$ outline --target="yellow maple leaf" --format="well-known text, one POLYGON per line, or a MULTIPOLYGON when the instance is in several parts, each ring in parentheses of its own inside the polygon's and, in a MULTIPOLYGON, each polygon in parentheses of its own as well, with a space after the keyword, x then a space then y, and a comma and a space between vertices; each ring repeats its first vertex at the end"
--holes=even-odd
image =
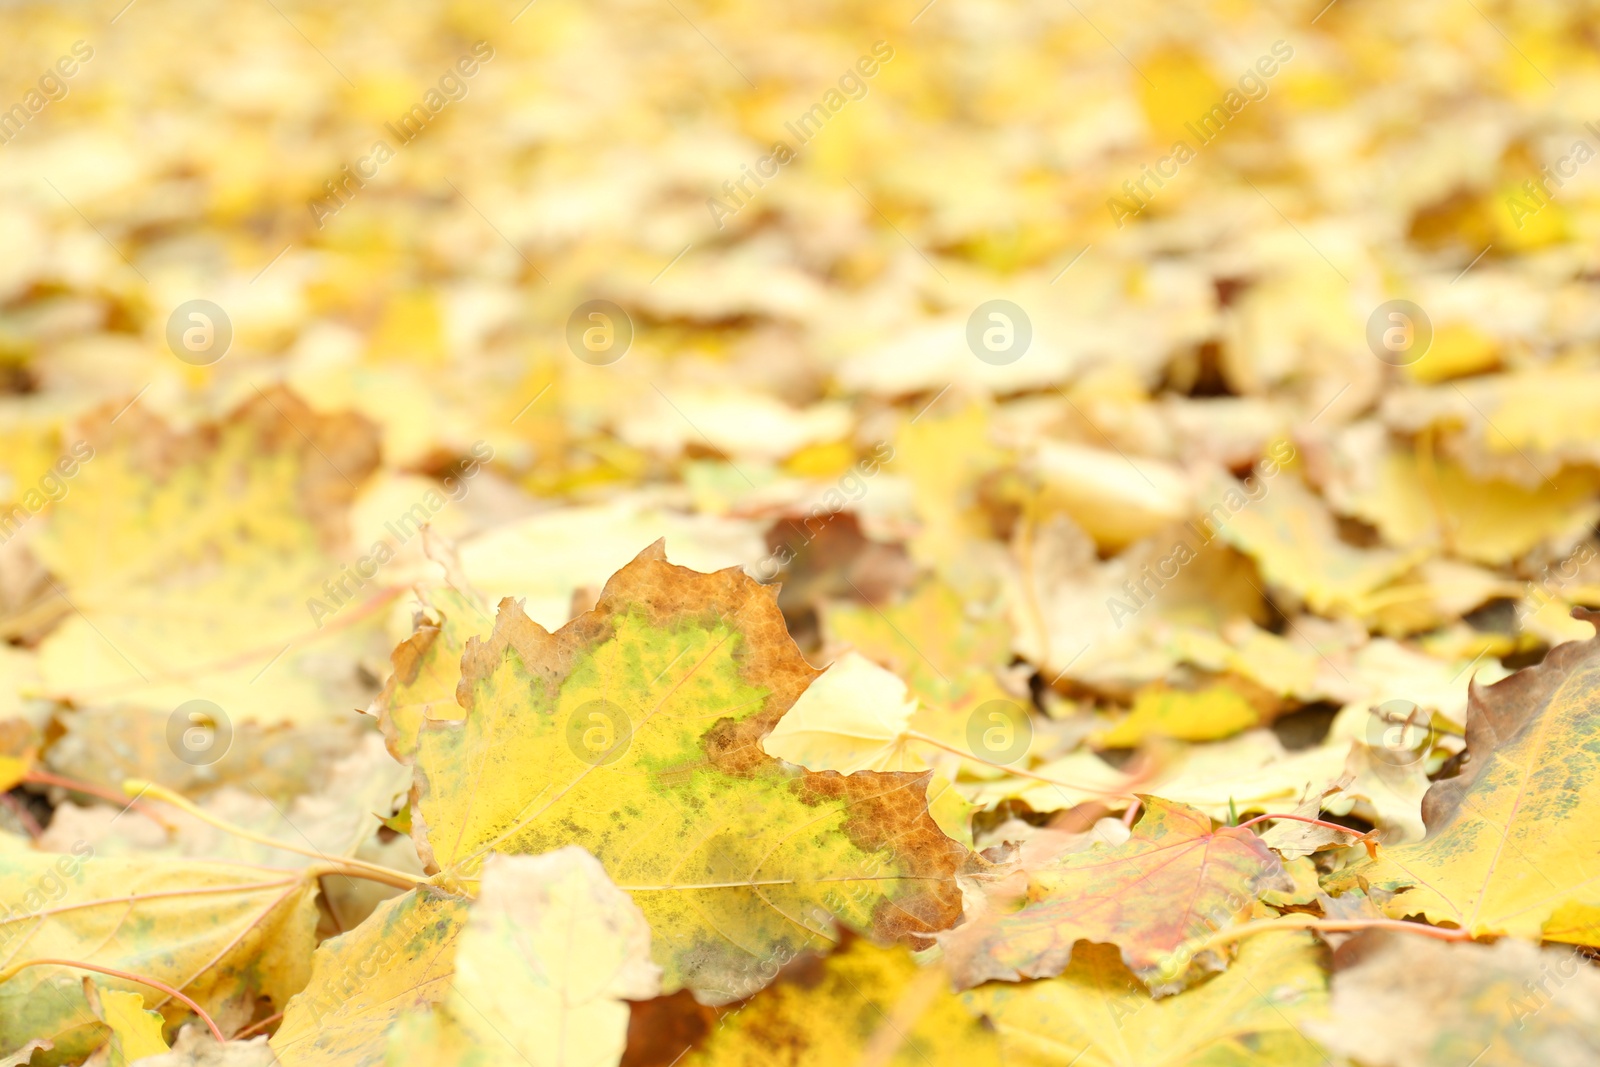
POLYGON ((952 924, 960 912, 954 873, 966 860, 966 850, 943 834, 927 812, 926 775, 810 773, 781 763, 761 751, 761 741, 816 675, 790 640, 772 588, 759 585, 736 568, 705 575, 667 564, 659 542, 610 579, 597 606, 552 635, 504 600, 489 638, 468 644, 459 691, 465 719, 427 722, 420 733, 411 806, 419 854, 441 883, 471 885, 489 852, 537 853, 572 842, 590 849, 649 917, 667 991, 689 986, 704 1003, 727 1002, 761 987, 760 963, 832 943, 836 922, 887 939, 922 936, 952 924))
POLYGON ((63 621, 39 648, 39 670, 47 693, 83 704, 122 702, 167 713, 198 696, 222 707, 230 718, 303 719, 322 715, 335 696, 357 692, 357 684, 319 676, 331 644, 353 658, 363 639, 347 625, 363 618, 360 607, 338 597, 328 605, 325 584, 341 580, 350 597, 382 587, 349 577, 345 514, 358 486, 378 461, 373 429, 359 417, 317 414, 289 392, 261 392, 220 423, 177 434, 135 405, 112 423, 110 409, 88 420, 82 433, 95 449, 30 545, 58 582, 51 606, 63 621), (350 603, 332 623, 307 607, 313 598, 332 610, 350 603), (268 685, 251 684, 271 667, 268 685))

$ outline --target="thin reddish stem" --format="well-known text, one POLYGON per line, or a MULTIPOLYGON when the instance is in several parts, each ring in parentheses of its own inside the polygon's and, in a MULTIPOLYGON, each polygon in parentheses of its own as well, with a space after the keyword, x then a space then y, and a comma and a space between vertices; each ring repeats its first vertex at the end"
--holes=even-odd
POLYGON ((129 801, 127 796, 94 784, 30 768, 25 774, 22 780, 27 783, 54 786, 100 798, 129 808, 150 819, 169 832, 175 828, 137 800, 129 801))
POLYGON ((1252 935, 1280 930, 1305 930, 1334 932, 1346 932, 1370 929, 1381 929, 1422 935, 1448 941, 1466 941, 1472 939, 1472 935, 1464 929, 1452 929, 1392 919, 1325 919, 1302 913, 1291 913, 1277 918, 1253 921, 1215 934, 1185 946, 1184 960, 1192 959, 1200 953, 1216 946, 1239 940, 1252 935))
POLYGON ((208 1013, 197 1003, 179 990, 159 980, 147 976, 81 961, 56 958, 38 958, 11 965, 0 971, 0 982, 7 980, 22 969, 33 966, 48 965, 62 966, 91 971, 119 978, 156 989, 184 1003, 205 1023, 220 1045, 226 1040, 208 1013))
POLYGON ((1319 826, 1357 837, 1366 837, 1368 832, 1364 832, 1323 820, 1290 814, 1267 814, 1258 816, 1238 825, 1235 829, 1246 829, 1260 822, 1271 820, 1291 820, 1319 826))

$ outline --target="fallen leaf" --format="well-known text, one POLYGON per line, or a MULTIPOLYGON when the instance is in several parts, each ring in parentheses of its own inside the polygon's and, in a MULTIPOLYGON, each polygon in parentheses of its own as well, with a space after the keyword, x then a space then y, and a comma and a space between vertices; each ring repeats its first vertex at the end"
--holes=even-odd
POLYGON ((94 1013, 110 1030, 110 1038, 101 1051, 109 1067, 125 1067, 137 1060, 171 1051, 162 1036, 163 1020, 159 1012, 147 1010, 139 993, 113 989, 99 989, 92 979, 84 979, 84 995, 94 1013))
MULTIPOLYGON (((1588 838, 1572 813, 1600 788, 1592 742, 1600 724, 1593 712, 1595 676, 1600 670, 1600 637, 1558 646, 1539 664, 1486 687, 1472 688, 1466 716, 1467 759, 1456 776, 1440 779, 1430 787, 1421 805, 1428 836, 1421 842, 1384 850, 1376 860, 1337 872, 1330 883, 1336 890, 1352 886, 1356 877, 1397 893, 1384 910, 1395 918, 1419 914, 1436 923, 1450 923, 1476 936, 1511 936, 1600 946, 1600 880, 1587 872, 1588 838)), ((1592 623, 1600 616, 1582 613, 1592 623)))
POLYGON ((895 1067, 918 1067, 929 1063, 954 1062, 982 1067, 1001 1064, 997 1038, 949 990, 946 975, 936 966, 919 966, 903 948, 875 946, 858 938, 826 958, 797 960, 772 986, 726 1014, 706 1041, 682 1060, 684 1067, 761 1067, 778 1061, 792 1067, 826 1067, 847 1062, 895 1067))
POLYGON ((1108 747, 1135 747, 1150 737, 1168 737, 1192 741, 1217 740, 1261 724, 1261 712, 1236 687, 1220 682, 1195 690, 1180 689, 1158 684, 1142 688, 1136 695, 1130 714, 1094 738, 1096 744, 1108 747))
POLYGON ((454 956, 468 908, 467 900, 423 886, 380 904, 371 917, 351 931, 320 943, 310 959, 310 972, 301 989, 285 1006, 283 1022, 270 1041, 271 1050, 285 1067, 349 1067, 382 1063, 390 1031, 406 1014, 425 1010, 446 998, 454 968, 454 956))
MULTIPOLYGON (((7 968, 34 959, 79 960, 157 979, 182 989, 223 1025, 238 1026, 251 1019, 260 996, 280 1005, 304 985, 315 923, 315 881, 293 871, 204 862, 100 859, 85 845, 74 855, 10 853, 0 883, 11 913, 0 920, 0 950, 7 968)), ((99 1042, 81 987, 81 971, 43 964, 23 968, 0 986, 0 1018, 5 1036, 47 1036, 64 1055, 82 1054, 99 1042)), ((154 1007, 181 1015, 189 1010, 157 990, 124 979, 95 976, 103 989, 131 992, 149 991, 154 1007)))
MULTIPOLYGON (((957 987, 968 988, 990 979, 1009 981, 1060 974, 1073 958, 1077 941, 1116 944, 1129 968, 1156 987, 1180 986, 1190 960, 1184 944, 1233 925, 1264 889, 1291 889, 1294 885, 1278 859, 1251 829, 1212 828, 1211 819, 1192 809, 1159 798, 1144 796, 1145 811, 1125 844, 1068 855, 1029 874, 1028 902, 1020 910, 1006 914, 987 913, 938 938, 957 987)), ((1204 969, 1219 970, 1226 962, 1210 953, 1199 958, 1204 969)))
POLYGON ((1326 978, 1320 965, 1321 954, 1309 934, 1273 933, 1246 939, 1229 970, 1175 996, 1157 999, 1125 968, 1112 945, 1082 945, 1061 977, 1014 986, 988 985, 962 995, 968 1006, 993 1021, 1006 1063, 1027 1067, 1149 1067, 1154 1064, 1231 1067, 1324 1067, 1327 1057, 1300 1029, 1326 1010, 1326 978))
POLYGON ((342 570, 359 556, 348 543, 347 512, 358 486, 377 464, 375 435, 360 417, 318 414, 285 389, 259 393, 221 421, 179 434, 136 405, 113 424, 114 408, 91 417, 79 431, 95 456, 76 473, 74 489, 52 510, 29 545, 59 583, 51 605, 62 621, 39 647, 39 670, 45 692, 84 706, 130 704, 167 713, 201 694, 238 721, 314 720, 361 693, 353 662, 378 634, 360 623, 379 588, 342 570), (251 684, 270 668, 267 685, 251 684))
POLYGON ((536 853, 571 842, 590 848, 649 918, 666 992, 688 985, 707 1004, 739 999, 764 984, 752 973, 760 960, 829 945, 836 921, 884 940, 920 938, 952 924, 960 911, 954 876, 967 854, 927 814, 926 776, 862 772, 848 776, 792 769, 761 752, 762 740, 816 676, 788 635, 773 592, 733 569, 705 575, 669 564, 658 542, 610 579, 596 608, 551 635, 504 600, 491 637, 468 642, 460 691, 464 720, 427 722, 420 736, 411 806, 419 851, 427 869, 469 885, 489 852, 536 853))
POLYGON ((536 1067, 615 1067, 623 1051, 630 1012, 625 1000, 645 1000, 659 991, 659 969, 649 961, 650 930, 637 906, 608 880, 599 863, 585 851, 571 846, 540 856, 497 856, 484 864, 479 898, 469 907, 465 925, 456 942, 455 967, 448 996, 429 1014, 403 1017, 389 1038, 391 1062, 526 1064, 536 1067))
POLYGON ((927 766, 908 746, 912 742, 905 736, 918 705, 898 676, 851 651, 830 665, 800 696, 762 741, 763 752, 811 770, 832 770, 847 774, 860 770, 889 771, 918 771, 927 766))

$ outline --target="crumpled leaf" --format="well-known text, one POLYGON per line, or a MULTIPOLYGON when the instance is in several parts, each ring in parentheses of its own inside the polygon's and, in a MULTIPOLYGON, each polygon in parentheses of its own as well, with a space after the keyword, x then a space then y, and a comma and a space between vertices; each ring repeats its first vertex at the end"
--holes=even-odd
MULTIPOLYGON (((1594 713, 1594 685, 1600 673, 1600 636, 1557 646, 1541 663, 1487 687, 1472 688, 1466 719, 1468 757, 1457 776, 1438 780, 1429 789, 1421 806, 1428 836, 1421 842, 1383 851, 1376 860, 1337 872, 1328 883, 1336 890, 1354 885, 1357 877, 1397 893, 1384 909, 1392 917, 1421 914, 1433 923, 1452 923, 1474 935, 1507 935, 1600 946, 1600 877, 1588 869, 1592 851, 1580 811, 1600 800, 1600 768, 1596 754, 1600 717, 1594 713)), ((1580 610, 1580 617, 1596 623, 1600 616, 1580 610)))
POLYGON ((960 907, 954 876, 967 854, 927 815, 926 776, 864 772, 848 776, 791 769, 761 752, 760 742, 816 676, 789 638, 773 592, 734 569, 703 575, 667 563, 659 542, 612 577, 595 608, 552 635, 528 619, 514 602, 502 602, 491 637, 470 642, 463 660, 462 722, 430 721, 420 735, 411 806, 420 856, 445 879, 471 884, 490 850, 534 854, 569 842, 590 848, 649 918, 666 991, 688 986, 706 1004, 738 999, 764 984, 749 972, 759 960, 831 944, 835 921, 882 939, 919 938, 953 924, 960 907))
POLYGON ((1174 997, 1155 999, 1123 964, 1112 945, 1082 945, 1061 977, 1014 986, 990 984, 962 995, 967 1005, 993 1022, 1008 1067, 1148 1067, 1155 1064, 1199 1067, 1325 1067, 1326 1056, 1300 1028, 1326 1010, 1326 978, 1320 966, 1320 952, 1309 934, 1269 933, 1244 940, 1234 964, 1225 972, 1174 997))
POLYGON ((461 657, 469 638, 489 633, 493 621, 473 596, 448 586, 418 591, 426 610, 415 613, 412 635, 397 646, 391 655, 392 673, 367 711, 378 719, 392 756, 406 764, 415 757, 418 734, 424 722, 433 719, 459 719, 464 714, 456 701, 456 688, 460 680, 461 657))
MULTIPOLYGON (((1155 797, 1141 796, 1146 810, 1125 844, 1068 855, 1029 874, 1028 903, 1011 913, 985 912, 955 930, 938 936, 954 980, 963 989, 993 978, 1006 981, 1059 974, 1068 966, 1079 940, 1116 944, 1129 968, 1154 987, 1179 986, 1190 959, 1184 944, 1232 925, 1264 889, 1292 889, 1294 885, 1279 860, 1251 829, 1212 828, 1210 819, 1196 810, 1155 797)), ((1200 960, 1207 969, 1220 969, 1224 961, 1207 954, 1200 960)))

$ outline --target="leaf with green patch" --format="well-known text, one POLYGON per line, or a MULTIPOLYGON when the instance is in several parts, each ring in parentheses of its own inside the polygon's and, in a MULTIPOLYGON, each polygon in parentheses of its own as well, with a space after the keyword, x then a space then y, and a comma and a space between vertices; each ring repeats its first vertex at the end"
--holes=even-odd
POLYGON ((645 912, 654 934, 653 950, 668 992, 687 986, 706 1004, 740 999, 761 987, 760 964, 833 943, 837 922, 885 941, 923 938, 952 925, 961 912, 956 875, 969 853, 942 833, 927 811, 926 774, 806 772, 765 754, 761 741, 818 673, 803 659, 788 633, 771 590, 734 568, 706 575, 670 565, 659 542, 611 578, 596 607, 552 634, 528 619, 515 602, 501 602, 492 635, 467 643, 459 692, 465 719, 425 723, 420 734, 411 804, 420 856, 444 883, 472 884, 489 852, 541 853, 573 842, 591 851, 645 912))

